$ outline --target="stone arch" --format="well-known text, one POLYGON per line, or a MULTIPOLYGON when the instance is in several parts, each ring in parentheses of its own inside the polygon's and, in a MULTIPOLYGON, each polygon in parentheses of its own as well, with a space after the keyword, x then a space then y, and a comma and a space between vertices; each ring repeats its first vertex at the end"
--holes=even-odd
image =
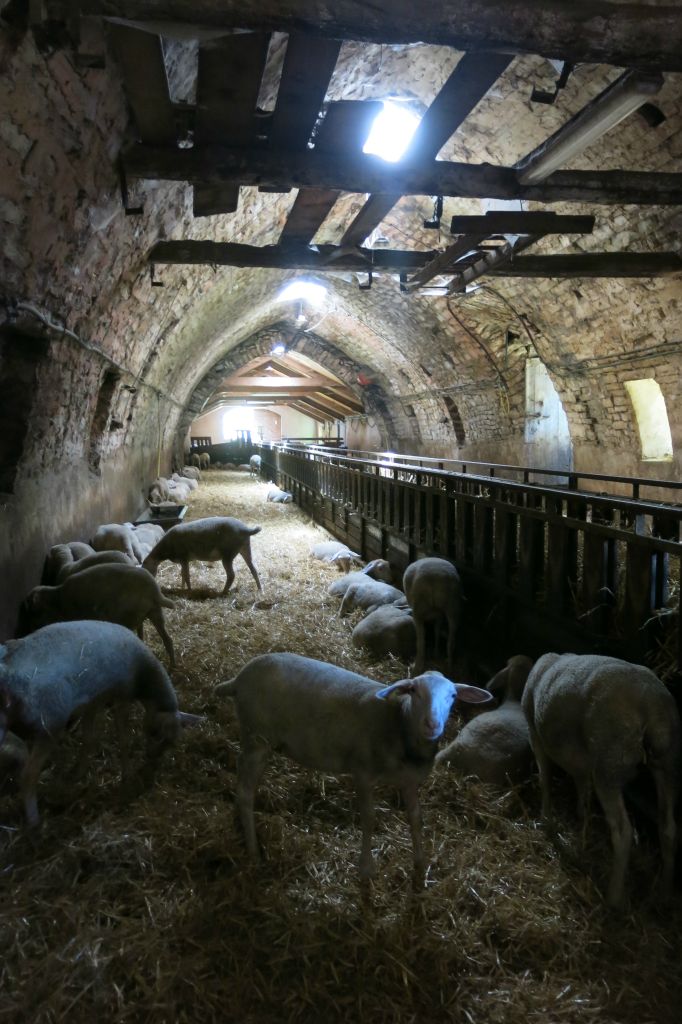
POLYGON ((335 374, 360 398, 368 415, 376 418, 382 438, 382 445, 389 448, 398 444, 398 431, 391 408, 390 399, 384 382, 377 382, 373 368, 352 359, 327 340, 312 332, 297 331, 285 322, 278 321, 260 330, 237 345, 213 364, 190 395, 178 421, 175 449, 176 458, 181 458, 184 439, 193 420, 200 415, 206 402, 224 377, 237 370, 251 359, 270 354, 274 336, 283 338, 289 350, 300 352, 335 374), (368 379, 373 383, 358 385, 361 379, 368 379))

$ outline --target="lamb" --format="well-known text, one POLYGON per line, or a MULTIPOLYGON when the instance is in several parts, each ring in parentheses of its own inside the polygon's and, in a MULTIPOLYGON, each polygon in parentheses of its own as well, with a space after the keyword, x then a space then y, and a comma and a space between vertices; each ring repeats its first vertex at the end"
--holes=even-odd
POLYGON ((376 657, 381 658, 392 655, 408 663, 413 659, 416 651, 416 635, 414 623, 410 609, 402 607, 395 602, 377 608, 359 622, 353 630, 352 641, 358 647, 363 647, 376 657))
POLYGON ((361 555, 352 551, 344 543, 337 541, 330 541, 316 544, 310 550, 310 556, 318 559, 328 564, 332 564, 345 573, 350 573, 353 563, 362 563, 361 555))
POLYGON ((331 596, 343 596, 351 585, 365 581, 367 577, 390 584, 393 576, 390 564, 385 559, 376 559, 371 561, 362 569, 349 573, 332 583, 329 587, 327 593, 331 596))
POLYGON ((516 656, 509 659, 506 666, 492 678, 485 688, 495 696, 502 695, 503 699, 499 707, 476 717, 465 725, 453 741, 436 755, 436 763, 449 762, 462 774, 475 776, 493 785, 507 787, 527 780, 530 776, 532 756, 527 722, 520 703, 525 684, 533 664, 532 660, 524 656, 516 656))
POLYGON ((210 466, 210 456, 208 452, 202 451, 199 455, 199 460, 200 469, 204 470, 208 470, 210 466))
POLYGON ((268 489, 266 493, 266 501, 278 503, 291 503, 293 500, 293 495, 289 492, 282 490, 270 480, 268 484, 268 489))
POLYGON ((249 462, 250 466, 251 475, 255 477, 259 476, 261 469, 261 456, 257 454, 253 454, 250 458, 249 462))
POLYGON ((201 478, 200 470, 195 466, 186 465, 182 467, 182 476, 188 478, 193 479, 199 482, 201 478))
POLYGON ((342 601, 339 613, 340 617, 350 614, 355 608, 360 608, 370 612, 382 606, 402 602, 404 607, 405 595, 398 589, 386 583, 365 577, 364 581, 353 583, 347 588, 342 601))
POLYGON ((124 552, 134 564, 140 564, 143 559, 143 553, 134 535, 134 530, 127 525, 117 524, 100 525, 91 541, 94 551, 113 550, 119 550, 124 552))
POLYGON ((174 607, 173 602, 163 596, 155 580, 150 573, 136 566, 111 564, 94 566, 72 574, 60 586, 36 586, 25 599, 25 611, 30 630, 58 621, 85 619, 103 620, 120 624, 138 632, 142 638, 143 621, 148 618, 159 633, 168 654, 171 666, 175 664, 172 640, 166 630, 162 608, 174 607))
POLYGON ((95 553, 92 546, 82 542, 75 541, 69 543, 53 545, 48 553, 43 574, 43 581, 49 584, 55 582, 60 571, 67 565, 71 564, 75 561, 95 553))
POLYGON ((574 778, 582 812, 587 810, 591 785, 600 801, 610 829, 613 852, 613 861, 606 902, 612 907, 621 907, 633 831, 623 800, 623 786, 635 776, 639 766, 646 764, 654 777, 657 792, 659 833, 663 864, 662 889, 667 896, 672 890, 676 831, 674 809, 679 777, 680 747, 680 720, 673 697, 650 669, 605 656, 549 653, 540 658, 529 675, 522 700, 540 776, 543 817, 550 818, 550 762, 554 762, 574 778))
POLYGON ((255 580, 258 591, 262 590, 257 571, 253 563, 250 548, 250 537, 262 530, 260 526, 250 527, 239 520, 231 517, 208 517, 174 526, 168 531, 144 561, 144 566, 154 577, 161 562, 168 560, 181 564, 183 584, 191 591, 189 564, 191 560, 212 561, 221 560, 226 574, 226 582, 222 593, 227 595, 236 575, 232 563, 237 554, 241 554, 255 580))
POLYGON ((426 646, 425 627, 427 622, 434 622, 438 626, 444 618, 447 623, 447 666, 451 673, 454 669, 455 642, 462 598, 460 577, 454 565, 444 559, 433 557, 427 557, 411 563, 405 571, 403 578, 403 588, 414 616, 417 639, 417 651, 414 670, 417 674, 424 671, 426 660, 426 646))
POLYGON ((456 698, 475 703, 492 699, 488 693, 475 687, 455 684, 436 671, 388 686, 333 665, 290 653, 274 653, 253 658, 234 678, 216 687, 216 693, 235 698, 241 734, 241 749, 237 773, 236 803, 245 834, 248 854, 256 859, 259 853, 253 811, 255 792, 271 749, 279 750, 306 767, 332 773, 353 775, 360 804, 362 842, 359 867, 361 876, 368 877, 375 873, 371 850, 374 810, 372 790, 376 781, 395 785, 401 790, 412 837, 415 872, 422 873, 427 863, 422 847, 418 788, 430 773, 438 742, 456 698))
POLYGON ((8 729, 28 742, 30 751, 21 774, 20 786, 28 825, 39 824, 36 790, 41 770, 68 724, 84 716, 87 734, 97 711, 105 704, 118 704, 116 715, 124 777, 127 773, 127 705, 138 700, 145 706, 148 770, 152 771, 162 751, 177 739, 181 726, 199 723, 200 717, 179 712, 175 692, 165 669, 144 643, 122 626, 106 622, 78 621, 49 625, 23 639, 11 640, 0 646, 0 750, 8 729))
POLYGON ((61 584, 69 577, 74 574, 98 565, 111 564, 123 564, 128 566, 132 566, 137 563, 132 563, 128 556, 120 551, 100 551, 84 557, 63 566, 57 575, 56 580, 56 584, 61 584))

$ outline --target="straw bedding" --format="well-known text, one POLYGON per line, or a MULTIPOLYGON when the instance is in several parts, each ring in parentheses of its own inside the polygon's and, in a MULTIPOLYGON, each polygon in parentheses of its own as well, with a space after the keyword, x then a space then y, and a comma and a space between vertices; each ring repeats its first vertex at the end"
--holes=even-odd
MULTIPOLYGON (((433 855, 425 889, 412 891, 409 833, 394 793, 379 793, 375 847, 380 869, 376 883, 362 886, 357 877, 359 834, 350 781, 304 771, 275 757, 260 790, 256 816, 267 859, 260 867, 248 864, 232 809, 238 736, 232 702, 215 700, 212 688, 260 652, 290 649, 390 681, 406 675, 399 663, 370 663, 350 643, 351 620, 340 620, 325 591, 336 572, 308 558, 308 547, 324 536, 294 506, 265 505, 262 485, 235 473, 210 472, 191 505, 192 517, 228 513, 264 529, 251 543, 265 591, 260 602, 247 567, 238 559, 235 592, 222 599, 222 566, 192 565, 193 597, 181 596, 179 567, 163 565, 158 578, 177 606, 165 614, 180 662, 173 676, 183 709, 207 715, 205 725, 187 733, 165 760, 153 789, 120 795, 117 783, 118 761, 109 726, 103 727, 102 748, 85 782, 74 785, 69 776, 78 746, 77 732, 67 737, 39 785, 44 824, 35 837, 23 830, 16 792, 0 789, 0 1021, 241 1022, 357 1021, 372 1022, 605 1022, 666 1024, 678 1019, 682 985, 679 899, 658 910, 651 884, 660 862, 655 844, 636 845, 630 874, 631 910, 625 917, 608 913, 598 897, 610 859, 602 820, 595 815, 585 849, 572 812, 570 786, 561 787, 563 832, 552 841, 539 825, 537 789, 503 793, 439 767, 422 790, 426 837, 433 855)), ((165 661, 157 636, 148 626, 147 640, 165 661)))

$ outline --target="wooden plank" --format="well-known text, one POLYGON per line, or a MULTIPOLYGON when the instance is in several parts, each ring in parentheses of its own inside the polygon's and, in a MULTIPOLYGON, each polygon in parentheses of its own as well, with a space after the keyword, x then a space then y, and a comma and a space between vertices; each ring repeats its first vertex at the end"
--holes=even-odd
POLYGON ((515 243, 509 243, 487 252, 483 252, 469 267, 454 275, 450 287, 450 292, 463 292, 467 285, 488 273, 496 267, 504 265, 515 260, 522 251, 531 246, 541 239, 543 235, 523 235, 518 238, 515 243))
POLYGON ((340 39, 312 39, 309 35, 293 30, 289 36, 270 134, 270 147, 280 149, 306 149, 323 104, 330 79, 334 70, 341 44, 340 39))
MULTIPOLYGON (((254 145, 256 132, 255 111, 269 43, 269 35, 265 33, 240 33, 202 45, 199 50, 195 128, 195 145, 199 151, 203 146, 228 142, 231 146, 254 145)), ((194 188, 193 207, 194 217, 235 212, 238 206, 239 184, 196 184, 194 188)))
MULTIPOLYGON (((81 0, 81 13, 150 22, 157 31, 189 30, 198 36, 200 28, 265 28, 283 31, 302 30, 321 37, 357 39, 383 43, 425 42, 466 51, 493 51, 507 53, 530 53, 577 62, 612 64, 621 67, 646 67, 674 71, 682 70, 682 22, 677 4, 612 3, 604 0, 517 0, 510 11, 509 0, 433 0, 419 7, 390 0, 373 0, 372 4, 359 5, 355 0, 335 0, 333 6, 323 0, 297 0, 296 4, 284 4, 279 0, 262 0, 250 6, 236 0, 167 0, 161 6, 157 0, 81 0)), ((48 0, 48 12, 58 18, 62 12, 63 0, 48 0)))
POLYGON ((451 222, 451 234, 456 235, 478 234, 487 239, 496 234, 588 234, 593 232, 595 218, 591 216, 564 216, 551 212, 524 212, 490 211, 483 216, 453 216, 451 222))
MULTIPOLYGON (((511 62, 512 58, 506 55, 478 55, 465 54, 432 102, 420 121, 406 153, 403 158, 403 162, 435 158, 440 150, 511 62)), ((383 220, 400 198, 400 194, 371 195, 344 233, 341 245, 360 245, 383 220)))
POLYGON ((369 250, 360 250, 358 254, 351 253, 333 260, 328 267, 329 258, 338 252, 338 246, 319 245, 316 253, 305 246, 291 244, 261 247, 231 243, 221 243, 209 241, 186 240, 175 242, 159 242, 149 251, 149 261, 160 264, 201 264, 282 269, 308 269, 312 270, 347 269, 367 270, 370 259, 375 269, 414 270, 432 259, 434 253, 379 250, 373 253, 369 250))
POLYGON ((126 94, 132 109, 139 136, 142 141, 151 145, 174 145, 176 138, 175 120, 170 96, 161 40, 158 35, 122 25, 111 24, 108 31, 123 75, 126 94))
POLYGON ((650 253, 615 252, 611 253, 586 253, 539 256, 535 255, 521 256, 512 263, 492 269, 489 275, 497 277, 578 278, 645 277, 682 273, 682 256, 674 252, 650 253))
POLYGON ((216 146, 176 150, 138 143, 129 149, 124 159, 127 174, 132 177, 195 182, 202 184, 240 183, 246 185, 266 184, 278 187, 329 188, 352 192, 385 192, 394 194, 430 196, 436 195, 475 198, 523 199, 543 202, 575 201, 583 203, 658 205, 682 205, 682 174, 673 172, 611 171, 558 171, 541 184, 524 186, 517 182, 515 169, 484 164, 475 165, 444 161, 424 161, 416 165, 388 164, 371 155, 326 154, 316 151, 277 153, 257 149, 216 146))
POLYGON ((476 250, 484 239, 482 235, 472 235, 459 238, 442 252, 437 255, 417 273, 406 282, 406 287, 413 290, 424 285, 434 277, 446 273, 453 273, 457 261, 471 251, 476 250))

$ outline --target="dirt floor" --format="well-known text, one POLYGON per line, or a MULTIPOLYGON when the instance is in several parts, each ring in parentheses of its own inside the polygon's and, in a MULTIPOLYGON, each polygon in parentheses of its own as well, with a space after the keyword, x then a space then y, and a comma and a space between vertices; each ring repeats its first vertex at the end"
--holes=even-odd
MULTIPOLYGON (((44 825, 33 835, 23 828, 16 792, 9 784, 0 790, 0 1021, 31 1022, 312 1022, 569 1022, 668 1024, 678 1020, 682 1001, 681 895, 662 907, 655 900, 658 849, 644 837, 634 848, 628 883, 630 906, 624 915, 607 912, 600 897, 610 860, 603 822, 595 812, 585 847, 573 814, 570 788, 557 786, 564 795, 561 834, 551 841, 538 820, 538 788, 506 793, 457 776, 447 766, 435 770, 421 793, 431 864, 424 889, 413 891, 409 833, 394 792, 379 793, 375 853, 381 870, 371 887, 358 881, 359 832, 350 781, 305 771, 280 758, 274 759, 260 792, 256 818, 266 858, 258 867, 248 863, 232 807, 239 739, 232 702, 214 697, 213 689, 258 653, 287 650, 330 661, 388 682, 407 675, 398 662, 372 663, 354 648, 349 637, 355 618, 339 620, 338 601, 325 595, 337 572, 308 558, 309 546, 328 537, 295 507, 264 503, 265 486, 236 472, 205 473, 189 518, 225 513, 264 527, 251 546, 265 590, 260 600, 249 572, 239 558, 234 591, 223 599, 223 567, 193 564, 191 598, 181 592, 179 567, 162 565, 158 580, 177 605, 165 614, 179 660, 172 677, 183 709, 207 716, 165 759, 154 788, 126 800, 120 795, 113 730, 103 723, 102 748, 85 783, 69 781, 79 742, 77 730, 66 738, 38 788, 44 825)), ((164 663, 168 662, 156 633, 147 625, 145 637, 164 663)))

